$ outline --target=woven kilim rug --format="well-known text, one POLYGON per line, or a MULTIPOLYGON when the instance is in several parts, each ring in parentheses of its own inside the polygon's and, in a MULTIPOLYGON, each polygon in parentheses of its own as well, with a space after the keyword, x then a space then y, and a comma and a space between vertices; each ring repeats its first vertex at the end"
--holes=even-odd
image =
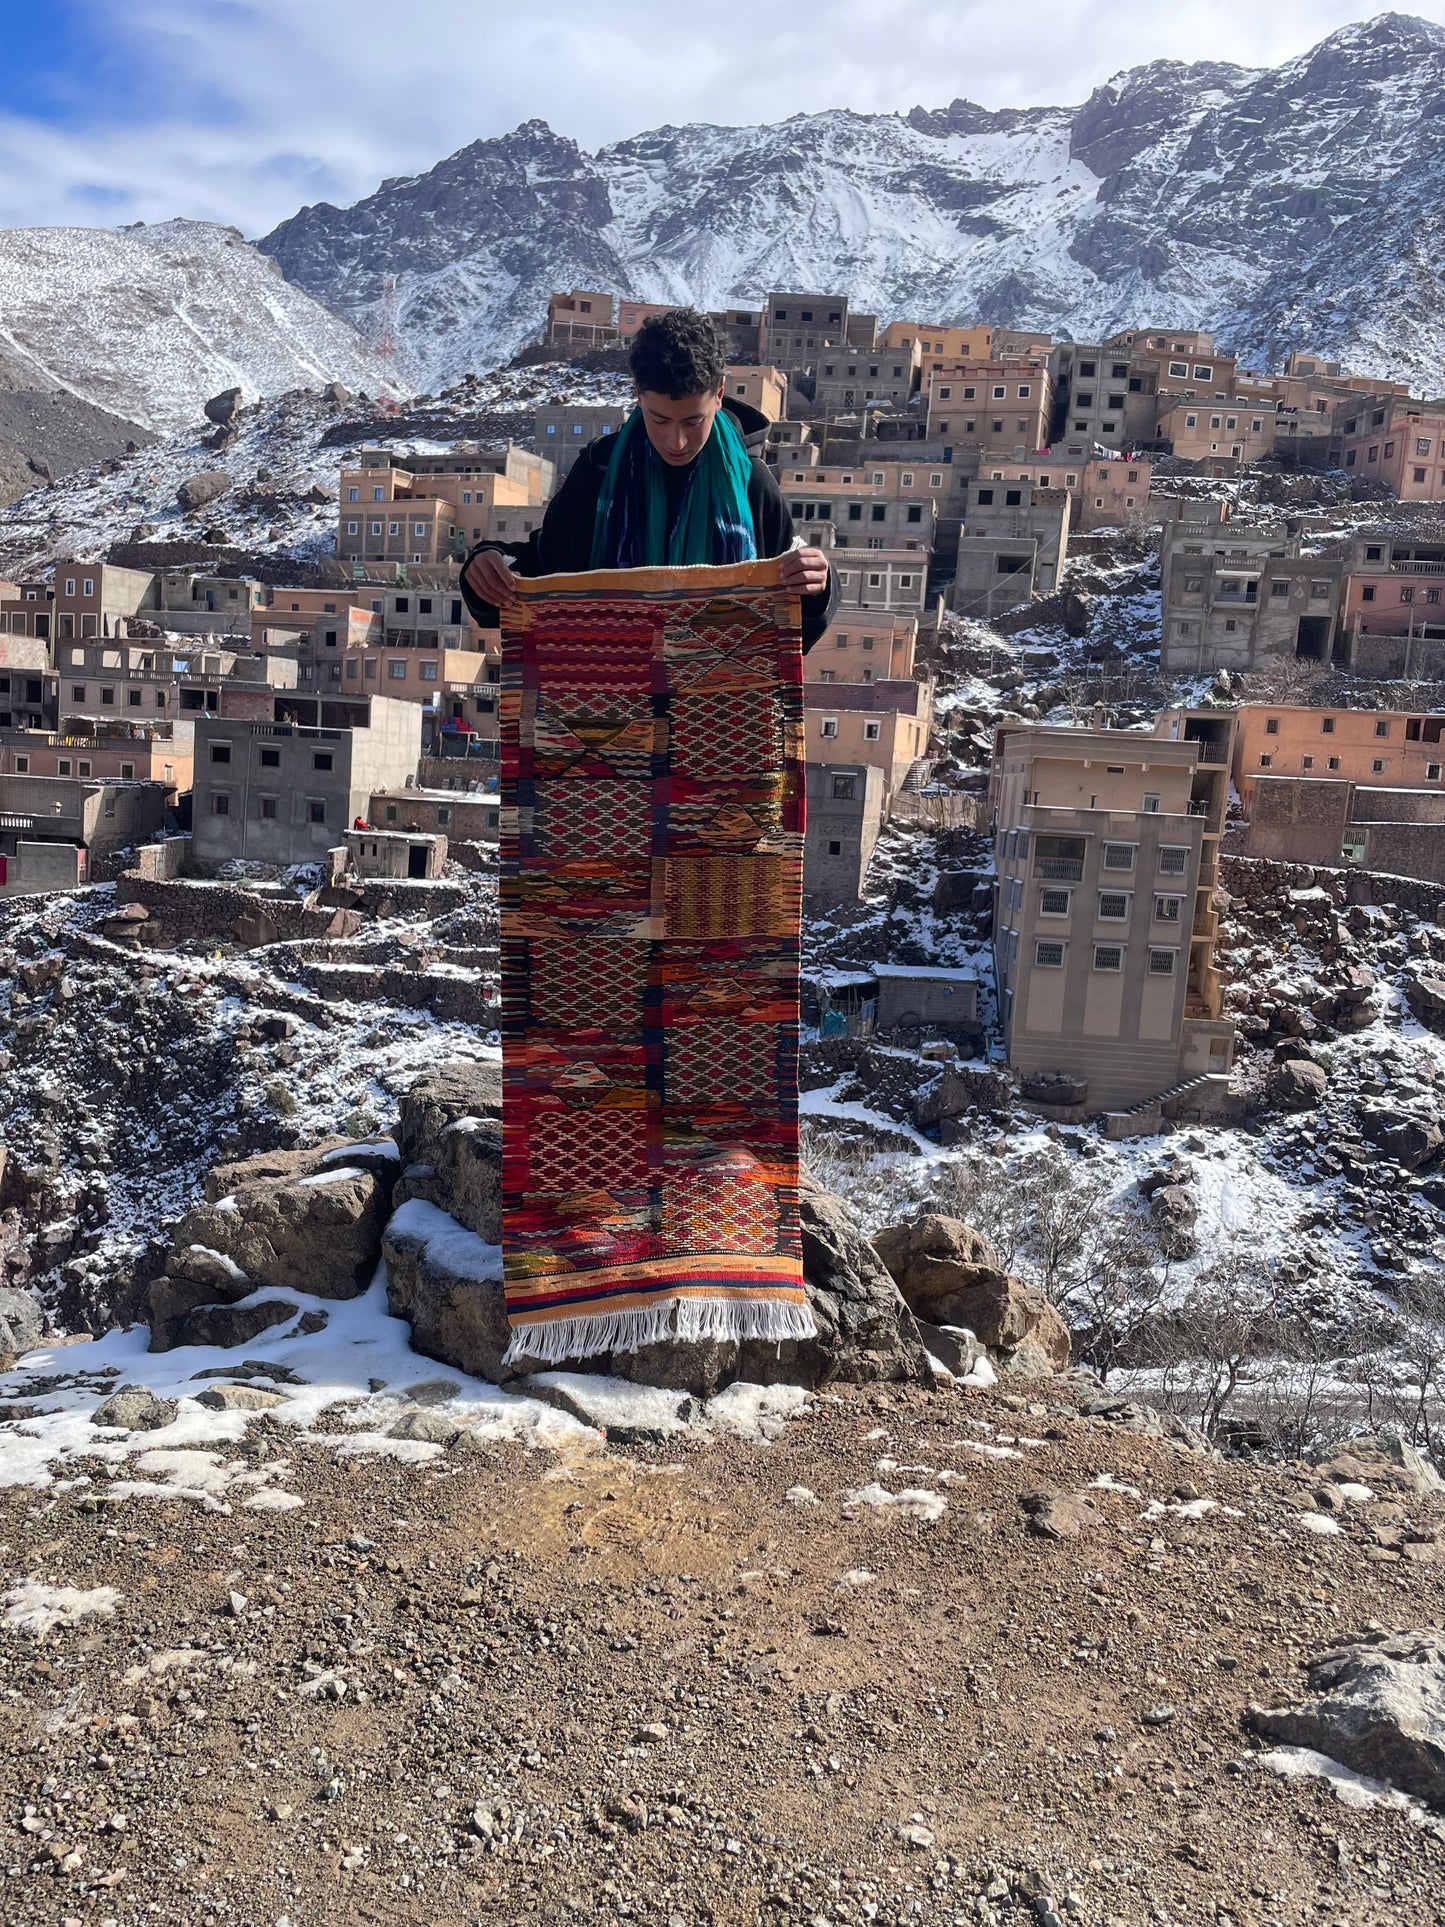
POLYGON ((501 849, 505 1292, 514 1356, 556 1362, 678 1337, 785 1340, 814 1332, 803 1289, 798 1202, 797 1031, 803 821, 802 696, 798 601, 778 587, 776 560, 717 567, 599 572, 519 582, 520 601, 503 616, 501 849))

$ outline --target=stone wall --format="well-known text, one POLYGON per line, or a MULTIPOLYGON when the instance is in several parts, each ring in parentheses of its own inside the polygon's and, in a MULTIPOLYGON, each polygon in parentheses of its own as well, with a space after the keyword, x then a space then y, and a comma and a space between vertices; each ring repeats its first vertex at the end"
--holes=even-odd
POLYGON ((305 938, 350 936, 359 928, 360 920, 354 911, 308 905, 300 899, 268 896, 227 885, 182 878, 167 879, 151 878, 130 869, 116 881, 116 908, 139 904, 149 913, 142 930, 154 928, 156 940, 170 944, 211 939, 239 943, 250 947, 305 938))
POLYGON ((1225 854, 1220 859, 1220 881, 1230 894, 1255 907, 1279 898, 1291 890, 1321 887, 1330 891, 1342 905, 1391 904, 1422 920, 1439 923, 1445 920, 1445 884, 1424 882, 1407 877, 1225 854))

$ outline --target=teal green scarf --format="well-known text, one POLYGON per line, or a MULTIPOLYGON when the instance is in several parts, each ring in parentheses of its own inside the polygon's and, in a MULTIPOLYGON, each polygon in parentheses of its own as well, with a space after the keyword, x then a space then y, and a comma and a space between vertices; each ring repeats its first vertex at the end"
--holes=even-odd
POLYGON ((670 523, 664 464, 650 444, 639 406, 631 412, 611 451, 596 510, 591 555, 592 569, 725 564, 757 557, 757 547, 747 489, 752 465, 742 434, 725 409, 717 410, 708 440, 674 500, 670 523))

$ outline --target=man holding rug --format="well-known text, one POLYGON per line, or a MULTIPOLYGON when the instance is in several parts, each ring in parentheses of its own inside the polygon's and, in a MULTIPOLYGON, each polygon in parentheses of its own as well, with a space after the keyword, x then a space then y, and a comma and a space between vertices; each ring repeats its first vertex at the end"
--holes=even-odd
POLYGON ((644 322, 629 355, 639 403, 620 433, 599 438, 584 451, 547 509, 542 525, 524 544, 482 542, 472 551, 462 576, 463 593, 472 615, 483 627, 496 627, 498 609, 515 601, 513 570, 526 578, 599 569, 723 564, 781 556, 780 584, 801 598, 803 650, 807 651, 828 626, 838 600, 837 578, 825 554, 816 548, 795 548, 792 519, 772 472, 759 456, 768 424, 759 411, 724 394, 725 362, 716 334, 706 316, 680 308, 644 322))

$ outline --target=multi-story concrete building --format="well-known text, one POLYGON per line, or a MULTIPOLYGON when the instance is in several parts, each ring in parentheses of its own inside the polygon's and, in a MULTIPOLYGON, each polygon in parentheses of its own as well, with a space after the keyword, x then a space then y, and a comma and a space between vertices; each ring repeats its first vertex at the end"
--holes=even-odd
POLYGON ((1156 432, 1158 371, 1157 362, 1126 347, 1062 341, 1052 354, 1055 389, 1054 440, 1081 442, 1088 448, 1097 443, 1123 453, 1152 443, 1156 432))
POLYGON ((1190 1078, 1227 1074, 1233 1051, 1233 1027, 1224 1019, 1213 953, 1217 918, 1212 901, 1228 783, 1229 712, 1173 712, 1155 725, 1164 734, 1003 724, 996 733, 990 793, 998 870, 994 949, 1007 1060, 1023 1076, 1061 1072, 1086 1084, 1089 1111, 1124 1109, 1161 1094, 1190 1078))
POLYGON ((1066 491, 1070 502, 1069 525, 1072 532, 1087 533, 1103 528, 1135 526, 1155 520, 1156 512, 1150 502, 1154 463, 1147 457, 1100 456, 1085 449, 1067 447, 1049 450, 1049 456, 1016 462, 981 460, 974 478, 961 477, 958 499, 966 504, 969 478, 983 488, 1001 483, 1034 484, 1038 489, 1066 491))
POLYGON ((1300 537, 1280 529, 1242 529, 1236 524, 1203 524, 1179 520, 1164 527, 1161 543, 1162 638, 1161 667, 1171 671, 1202 674, 1223 668, 1250 669, 1267 662, 1296 658, 1320 661, 1329 657, 1339 606, 1342 570, 1339 556, 1302 555, 1300 537))
POLYGON ((952 362, 928 376, 927 439, 949 448, 973 448, 1018 456, 1031 455, 1049 445, 1053 408, 1053 383, 1047 355, 999 355, 996 351, 989 360, 952 362))
POLYGON ((817 524, 831 524, 837 548, 921 551, 925 556, 932 546, 937 513, 934 494, 925 485, 930 469, 905 462, 879 462, 863 466, 827 467, 779 463, 777 471, 780 487, 788 504, 796 532, 828 545, 817 524))
MULTIPOLYGON (((268 592, 263 584, 254 578, 216 576, 193 568, 158 572, 156 576, 157 609, 141 609, 140 616, 169 632, 215 638, 243 637, 248 633, 253 612, 265 604, 268 592)), ((127 625, 131 633, 137 633, 138 624, 134 621, 127 625)))
POLYGON ((0 595, 0 634, 46 640, 52 636, 53 587, 44 581, 32 579, 6 585, 0 595))
POLYGON ((573 290, 555 293, 550 297, 544 341, 549 345, 571 348, 593 348, 615 345, 617 339, 616 316, 616 298, 611 292, 592 290, 573 290))
POLYGON ((1337 405, 1336 418, 1342 466, 1348 473, 1380 484, 1403 501, 1445 501, 1445 400, 1416 400, 1404 395, 1376 399, 1349 398, 1337 405))
POLYGON ((925 391, 931 375, 946 366, 961 362, 987 361, 993 353, 996 329, 983 323, 965 327, 903 321, 893 321, 881 332, 878 339, 879 347, 904 349, 916 357, 921 383, 925 391))
POLYGON ((821 700, 813 686, 846 683, 866 684, 914 677, 918 617, 880 612, 844 614, 831 623, 804 659, 805 689, 811 702, 821 700))
POLYGON ((839 587, 839 621, 857 611, 880 611, 921 616, 927 602, 929 554, 908 547, 862 552, 850 548, 846 554, 833 556, 839 587))
POLYGON ((813 386, 815 415, 827 420, 903 409, 916 392, 918 375, 916 351, 900 348, 890 350, 875 346, 828 351, 819 356, 813 386))
POLYGON ((102 781, 159 783, 171 796, 192 786, 194 721, 172 716, 135 721, 119 718, 66 717, 60 731, 0 730, 0 774, 102 781))
POLYGON ((510 445, 502 452, 459 449, 445 455, 403 457, 390 450, 364 450, 358 467, 341 470, 337 556, 342 563, 436 565, 459 558, 474 541, 487 538, 517 539, 537 527, 554 483, 554 467, 545 456, 510 445))
POLYGON ((192 854, 208 865, 243 858, 282 867, 319 861, 369 809, 374 792, 402 786, 414 774, 421 749, 421 709, 415 704, 373 695, 349 728, 282 723, 262 724, 206 716, 196 727, 192 854))
POLYGON ((804 852, 803 890, 810 907, 817 910, 854 904, 860 900, 884 815, 884 772, 876 764, 810 763, 806 767, 807 825, 804 852))
POLYGON ((128 846, 153 839, 164 822, 167 791, 163 784, 144 781, 107 781, 14 772, 0 775, 0 891, 10 895, 77 887, 90 881, 94 864, 128 846))
POLYGON ((769 366, 738 364, 728 366, 725 374, 726 394, 735 400, 755 408, 770 423, 781 420, 787 412, 788 380, 784 372, 769 366))
POLYGON ((931 679, 906 678, 898 681, 811 687, 805 692, 805 755, 808 763, 874 766, 882 773, 882 811, 886 817, 913 764, 927 755, 933 714, 933 684, 931 679))
POLYGON ((40 728, 54 725, 54 683, 47 675, 50 659, 50 644, 44 636, 26 635, 24 630, 7 631, 4 626, 6 618, 0 605, 0 727, 40 728))
POLYGON ((81 563, 62 558, 54 567, 54 637, 60 641, 121 635, 132 616, 158 609, 161 601, 154 572, 121 568, 107 563, 81 563))
POLYGON ((1038 487, 1028 482, 1002 483, 977 481, 966 495, 955 557, 955 579, 948 596, 955 612, 986 618, 1019 607, 1037 595, 1051 594, 1059 585, 1067 558, 1071 497, 1066 491, 1038 487))
POLYGON ((1158 412, 1157 441, 1177 458, 1213 464, 1217 470, 1221 463, 1241 464, 1256 462, 1275 448, 1277 416, 1273 407, 1253 405, 1236 397, 1213 403, 1162 395, 1158 412))
POLYGON ((849 330, 849 304, 846 296, 800 292, 776 292, 769 295, 762 312, 759 359, 791 376, 812 372, 825 352, 847 347, 853 338, 849 330))
POLYGON ((1375 529, 1356 536, 1346 547, 1338 632, 1333 656, 1359 674, 1374 676, 1439 676, 1445 667, 1445 542, 1394 536, 1375 529))
POLYGON ((1363 787, 1445 793, 1445 715, 1419 711, 1385 711, 1289 704, 1247 703, 1237 708, 1232 777, 1247 817, 1252 812, 1254 784, 1261 778, 1297 777, 1349 782, 1363 787))
POLYGON ((1150 362, 1157 368, 1157 393, 1207 401, 1222 401, 1235 392, 1239 373, 1235 356, 1218 351, 1211 333, 1201 330, 1153 330, 1145 328, 1120 331, 1103 344, 1105 351, 1127 349, 1132 360, 1150 362))
POLYGON ((555 403, 539 407, 534 417, 533 430, 534 448, 552 462, 558 486, 566 478, 579 455, 597 438, 617 432, 625 422, 630 409, 623 405, 555 403))

